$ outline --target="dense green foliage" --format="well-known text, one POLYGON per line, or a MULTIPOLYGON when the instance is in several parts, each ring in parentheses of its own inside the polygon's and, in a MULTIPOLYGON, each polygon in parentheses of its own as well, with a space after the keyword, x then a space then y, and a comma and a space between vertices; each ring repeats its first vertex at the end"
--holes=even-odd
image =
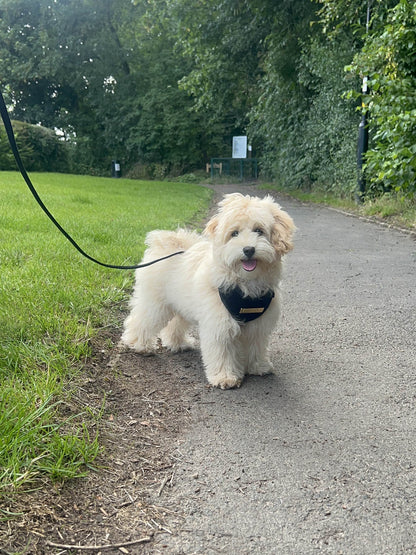
POLYGON ((266 149, 263 155, 263 166, 280 184, 290 187, 301 187, 312 188, 317 185, 347 196, 355 184, 355 160, 357 129, 357 118, 354 103, 345 101, 342 96, 346 86, 346 79, 343 67, 348 60, 352 46, 346 37, 343 42, 336 45, 332 43, 325 44, 318 36, 300 50, 295 74, 292 81, 288 82, 271 66, 262 84, 263 90, 260 101, 252 110, 251 132, 266 149))
POLYGON ((402 194, 414 195, 416 191, 416 4, 410 0, 402 0, 387 15, 386 23, 381 32, 374 34, 355 57, 352 69, 358 74, 369 75, 369 95, 365 100, 370 119, 370 125, 374 130, 371 149, 367 155, 367 173, 374 193, 378 193, 386 188, 392 189, 402 194))
POLYGON ((204 154, 213 140, 214 145, 221 140, 210 131, 203 118, 191 111, 192 102, 188 94, 178 88, 178 81, 188 70, 187 65, 174 53, 174 42, 169 23, 162 10, 157 11, 150 3, 136 6, 129 0, 118 1, 112 0, 51 1, 47 0, 1 0, 0 5, 0 56, 3 68, 1 84, 14 110, 14 118, 63 130, 68 140, 73 139, 76 151, 72 159, 74 170, 86 173, 108 172, 113 158, 119 158, 127 168, 139 163, 160 165, 162 174, 174 169, 179 173, 191 166, 202 165, 204 154))
POLYGON ((0 82, 13 108, 15 119, 62 130, 72 145, 68 161, 73 172, 108 173, 112 159, 118 158, 130 175, 159 178, 199 169, 212 157, 230 156, 232 135, 247 134, 264 173, 286 186, 320 188, 348 197, 356 183, 356 154, 362 75, 368 75, 371 88, 366 104, 370 126, 370 149, 365 170, 372 194, 391 189, 413 195, 415 188, 415 3, 410 0, 186 0, 55 0, 0 0, 0 58, 4 69, 0 82), (371 6, 370 26, 366 26, 367 6, 371 6))

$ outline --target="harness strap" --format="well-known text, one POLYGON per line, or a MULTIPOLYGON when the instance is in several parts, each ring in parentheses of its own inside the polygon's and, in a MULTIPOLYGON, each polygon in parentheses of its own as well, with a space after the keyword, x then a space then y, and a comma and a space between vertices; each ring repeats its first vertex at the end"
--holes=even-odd
POLYGON ((254 298, 245 296, 239 287, 236 287, 230 290, 222 288, 218 289, 221 300, 228 311, 235 320, 242 324, 253 320, 263 315, 268 308, 275 295, 274 291, 270 290, 262 296, 254 298))
POLYGON ((165 260, 174 256, 184 253, 184 251, 176 252, 156 260, 147 263, 135 265, 115 265, 104 263, 87 254, 59 223, 44 204, 32 183, 26 171, 19 152, 16 142, 12 126, 5 102, 1 90, 0 92, 0 112, 14 157, 21 174, 35 199, 43 211, 58 229, 76 249, 82 255, 89 260, 101 266, 113 269, 128 270, 142 268, 152 265, 160 261, 165 260))

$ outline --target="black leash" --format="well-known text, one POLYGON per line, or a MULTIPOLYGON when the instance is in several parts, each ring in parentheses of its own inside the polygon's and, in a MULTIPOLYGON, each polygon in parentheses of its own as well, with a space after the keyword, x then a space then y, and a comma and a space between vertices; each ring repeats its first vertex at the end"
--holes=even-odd
POLYGON ((86 253, 58 222, 47 208, 39 196, 28 175, 23 164, 16 142, 13 129, 4 99, 0 90, 0 112, 12 151, 18 167, 22 176, 35 199, 41 208, 48 217, 59 230, 69 241, 76 249, 78 252, 91 261, 99 265, 107 268, 125 270, 143 268, 185 252, 179 251, 156 260, 143 264, 122 266, 120 265, 113 265, 101 262, 86 253))

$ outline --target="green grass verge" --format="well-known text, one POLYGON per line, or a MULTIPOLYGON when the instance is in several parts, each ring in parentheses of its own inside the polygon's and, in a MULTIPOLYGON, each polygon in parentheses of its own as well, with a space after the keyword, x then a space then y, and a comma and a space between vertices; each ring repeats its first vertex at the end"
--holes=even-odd
MULTIPOLYGON (((0 494, 9 493, 41 476, 57 480, 79 476, 92 464, 99 451, 97 436, 90 437, 86 422, 92 415, 77 414, 70 419, 64 419, 60 404, 71 397, 72 382, 89 353, 89 340, 102 327, 114 324, 114 306, 127 298, 127 289, 133 282, 133 273, 102 268, 83 258, 58 231, 38 207, 19 174, 12 172, 0 172, 0 319, 0 494)), ((101 261, 113 264, 130 264, 139 262, 144 250, 143 240, 147 231, 156 228, 172 229, 199 219, 207 207, 211 196, 211 190, 190 184, 112 179, 56 174, 35 174, 31 177, 43 201, 61 224, 88 253, 101 261)))
POLYGON ((401 227, 404 227, 412 230, 416 230, 416 199, 398 197, 397 195, 386 194, 379 198, 367 201, 360 209, 361 213, 367 216, 379 218, 387 222, 390 222, 401 227))

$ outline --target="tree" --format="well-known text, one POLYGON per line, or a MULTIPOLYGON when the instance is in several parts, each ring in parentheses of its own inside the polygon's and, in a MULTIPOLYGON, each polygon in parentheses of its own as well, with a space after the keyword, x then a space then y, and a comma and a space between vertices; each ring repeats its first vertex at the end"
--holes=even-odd
POLYGON ((121 43, 119 37, 118 21, 126 21, 135 9, 127 1, 119 6, 120 20, 115 13, 115 3, 111 0, 104 0, 98 4, 91 0, 60 0, 56 2, 27 0, 3 0, 0 10, 0 53, 5 69, 2 80, 3 88, 7 83, 10 99, 14 108, 14 117, 32 123, 40 123, 45 126, 59 128, 69 135, 75 134, 79 142, 83 144, 83 139, 88 138, 93 158, 99 159, 101 154, 103 125, 96 106, 101 106, 108 92, 108 82, 119 80, 129 74, 128 53, 121 43), (92 145, 100 145, 99 150, 92 145))
POLYGON ((171 16, 178 21, 178 34, 177 47, 182 54, 191 60, 192 70, 181 79, 181 87, 193 95, 196 111, 209 113, 211 123, 223 122, 227 127, 229 136, 244 132, 247 124, 247 115, 252 103, 256 98, 256 83, 262 72, 260 61, 263 48, 263 42, 268 32, 268 23, 248 1, 219 2, 214 0, 196 3, 190 0, 185 0, 176 3, 171 16))
POLYGON ((192 94, 195 102, 195 108, 199 113, 208 112, 211 122, 220 123, 226 126, 229 146, 233 134, 250 134, 250 141, 254 140, 258 155, 263 157, 263 168, 271 168, 267 161, 268 153, 279 149, 278 143, 271 146, 268 129, 274 124, 270 98, 274 96, 274 83, 269 91, 268 84, 272 82, 271 75, 278 76, 282 83, 290 88, 296 73, 296 66, 300 53, 300 37, 307 35, 310 18, 314 11, 314 7, 309 0, 237 0, 222 2, 207 0, 196 4, 190 0, 179 0, 173 4, 172 15, 179 23, 177 44, 181 53, 191 59, 193 68, 181 81, 181 86, 192 94), (261 124, 259 120, 264 121, 264 129, 261 124))
POLYGON ((9 0, 0 0, 0 56, 4 70, 0 81, 14 107, 14 117, 31 123, 60 128, 74 143, 78 170, 89 172, 108 172, 112 158, 119 158, 125 167, 144 166, 147 174, 162 176, 202 166, 209 157, 231 154, 231 136, 247 133, 261 162, 262 173, 279 180, 282 185, 318 187, 348 195, 355 184, 356 140, 359 116, 357 112, 358 95, 346 97, 347 90, 359 90, 360 75, 368 73, 372 87, 368 101, 372 137, 366 170, 374 190, 390 187, 409 192, 414 189, 414 91, 415 85, 414 54, 415 4, 409 0, 371 0, 371 26, 366 35, 367 0, 135 0, 9 0), (344 65, 353 70, 345 74, 344 65))
POLYGON ((219 142, 208 129, 204 118, 191 112, 192 102, 187 92, 178 89, 178 82, 189 70, 189 64, 174 52, 174 41, 162 2, 140 2, 135 5, 129 0, 56 0, 3 0, 0 4, 0 54, 5 70, 0 84, 9 91, 9 99, 14 108, 14 117, 25 121, 63 130, 66 136, 75 138, 75 158, 78 169, 90 173, 109 171, 111 158, 120 158, 128 168, 138 162, 162 165, 165 173, 175 167, 178 171, 201 164, 212 140, 219 142))

